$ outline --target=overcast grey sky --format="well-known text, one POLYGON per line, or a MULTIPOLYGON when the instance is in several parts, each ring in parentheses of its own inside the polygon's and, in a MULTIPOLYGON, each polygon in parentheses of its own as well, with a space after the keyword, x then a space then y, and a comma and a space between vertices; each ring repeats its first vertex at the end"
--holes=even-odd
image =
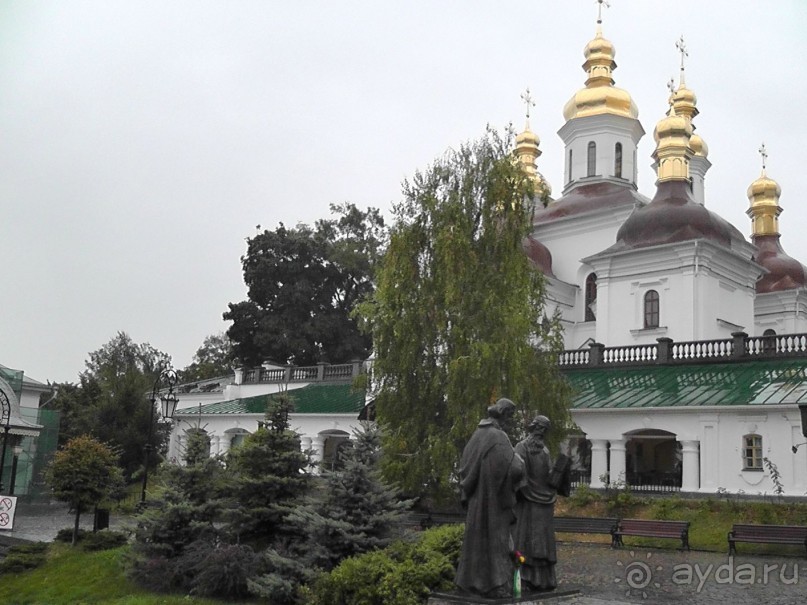
MULTIPOLYGON (((121 330, 172 355, 176 368, 185 367, 206 335, 227 329, 221 313, 245 296, 239 259, 257 224, 269 229, 327 217, 329 204, 347 201, 388 210, 400 196, 400 182, 450 147, 483 134, 486 125, 523 127, 524 109, 519 96, 528 85, 537 101, 530 123, 542 139, 539 167, 558 195, 562 186, 562 106, 584 84, 582 49, 595 33, 596 7, 594 0, 313 1, 69 1, 3 0, 0 4, 0 250, 3 266, 0 362, 40 380, 75 381, 88 355, 121 330)), ((713 166, 706 179, 707 205, 749 235, 746 188, 761 172, 757 150, 763 140, 769 149, 768 172, 783 187, 782 244, 789 254, 807 263, 807 180, 804 176, 807 33, 807 1, 734 2, 729 0, 612 0, 602 28, 617 50, 616 85, 631 92, 647 134, 640 145, 640 190, 652 198, 655 180, 651 170, 652 130, 666 109, 666 81, 679 70, 675 41, 683 34, 688 45, 687 84, 697 93, 701 114, 694 123, 708 145, 713 166)))

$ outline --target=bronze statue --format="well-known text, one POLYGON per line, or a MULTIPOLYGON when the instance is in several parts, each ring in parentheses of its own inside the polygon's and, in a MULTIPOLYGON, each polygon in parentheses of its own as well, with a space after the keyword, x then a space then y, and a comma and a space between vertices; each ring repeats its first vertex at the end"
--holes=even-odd
POLYGON ((505 597, 513 595, 513 541, 510 534, 515 522, 514 510, 516 503, 515 490, 523 475, 524 463, 516 454, 502 426, 509 422, 515 411, 515 404, 504 397, 488 408, 488 418, 481 421, 463 451, 459 472, 462 504, 466 511, 465 533, 455 583, 463 591, 487 597, 505 597))
POLYGON ((544 440, 545 435, 551 426, 549 418, 539 415, 531 421, 528 428, 530 435, 516 445, 515 451, 525 461, 525 477, 518 489, 516 512, 518 520, 515 535, 515 546, 526 558, 521 570, 521 578, 525 593, 555 589, 557 585, 555 566, 557 560, 554 530, 554 505, 558 493, 567 497, 570 492, 570 460, 562 454, 553 464, 544 440))

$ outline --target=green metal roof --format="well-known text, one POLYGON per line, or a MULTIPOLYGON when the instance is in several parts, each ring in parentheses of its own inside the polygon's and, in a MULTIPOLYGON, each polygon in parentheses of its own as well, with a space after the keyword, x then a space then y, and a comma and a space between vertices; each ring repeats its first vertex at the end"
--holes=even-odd
MULTIPOLYGON (((364 407, 365 399, 365 391, 354 389, 351 384, 342 383, 338 384, 317 383, 296 389, 291 389, 286 392, 291 399, 294 406, 293 413, 308 414, 326 414, 357 413, 364 407)), ((270 399, 279 395, 275 393, 213 403, 177 411, 176 415, 215 414, 265 414, 270 399)))
POLYGON ((661 365, 642 367, 577 369, 563 372, 575 391, 572 409, 685 407, 708 406, 795 404, 807 401, 807 359, 788 359, 717 364, 689 365, 661 365))

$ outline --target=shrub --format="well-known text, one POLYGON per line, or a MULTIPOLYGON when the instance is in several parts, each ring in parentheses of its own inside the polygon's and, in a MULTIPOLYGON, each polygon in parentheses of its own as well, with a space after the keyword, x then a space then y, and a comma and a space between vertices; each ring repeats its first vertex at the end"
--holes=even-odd
MULTIPOLYGON (((73 527, 66 527, 68 528, 63 528, 58 531, 55 537, 55 541, 59 542, 68 543, 72 543, 73 535, 73 527)), ((89 532, 83 529, 79 529, 77 537, 78 541, 82 540, 86 537, 89 532)))
POLYGON ((463 526, 454 524, 424 531, 416 543, 411 543, 400 541, 381 551, 372 552, 345 560, 329 574, 323 574, 312 589, 319 605, 420 605, 432 590, 451 590, 462 540, 463 526))
POLYGON ((680 518, 681 512, 685 505, 683 499, 677 494, 670 497, 663 498, 655 501, 652 506, 651 511, 652 518, 662 520, 676 519, 680 518))
POLYGON ((17 573, 36 568, 44 564, 46 560, 47 543, 37 543, 15 545, 9 548, 5 557, 0 563, 0 574, 5 573, 17 573))
POLYGON ((88 533, 79 540, 82 548, 87 551, 96 551, 107 550, 119 547, 127 543, 128 537, 126 533, 118 531, 106 530, 93 533, 88 533))
POLYGON ((577 487, 568 499, 568 501, 572 507, 579 508, 583 508, 591 504, 600 500, 600 495, 588 485, 584 484, 577 487))

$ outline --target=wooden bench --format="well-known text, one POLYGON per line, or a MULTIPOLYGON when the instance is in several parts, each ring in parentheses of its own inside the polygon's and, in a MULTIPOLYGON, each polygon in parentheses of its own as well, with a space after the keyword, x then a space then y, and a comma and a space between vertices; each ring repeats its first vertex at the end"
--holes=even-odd
POLYGON ((807 527, 803 526, 768 525, 742 524, 734 524, 728 535, 729 555, 736 554, 736 542, 777 544, 796 545, 803 545, 807 550, 807 527))
POLYGON ((663 520, 621 519, 618 524, 613 534, 612 547, 620 547, 624 545, 622 537, 626 535, 640 537, 681 539, 682 548, 690 549, 688 537, 690 521, 663 520))
POLYGON ((425 512, 421 513, 412 513, 408 516, 412 524, 422 529, 428 529, 437 525, 456 524, 461 524, 465 522, 465 513, 453 512, 425 512))
POLYGON ((611 535, 613 544, 613 536, 617 526, 619 519, 615 518, 581 517, 572 517, 556 516, 554 519, 554 529, 556 533, 560 532, 565 533, 587 533, 611 535))

